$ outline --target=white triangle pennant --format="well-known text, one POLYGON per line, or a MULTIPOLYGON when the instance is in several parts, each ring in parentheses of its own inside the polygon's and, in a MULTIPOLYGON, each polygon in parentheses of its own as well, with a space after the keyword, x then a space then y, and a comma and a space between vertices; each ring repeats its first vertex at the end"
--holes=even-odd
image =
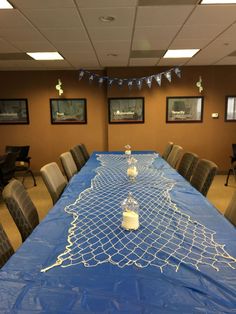
POLYGON ((85 73, 84 70, 80 70, 79 75, 79 79, 80 81, 83 77, 85 73))
POLYGON ((161 86, 162 74, 158 74, 154 76, 155 79, 159 86, 161 86))
POLYGON ((165 76, 170 83, 171 81, 171 71, 167 71, 166 73, 165 71, 165 76))
POLYGON ((149 88, 151 88, 152 82, 153 77, 151 75, 150 77, 146 77, 145 80, 149 88))
POLYGON ((142 86, 142 79, 138 79, 136 82, 138 83, 136 83, 139 90, 141 90, 142 86))
POLYGON ((174 71, 176 75, 180 78, 181 78, 181 70, 179 68, 175 68, 174 71))
POLYGON ((131 89, 132 89, 133 83, 133 81, 132 80, 128 80, 128 88, 131 89))

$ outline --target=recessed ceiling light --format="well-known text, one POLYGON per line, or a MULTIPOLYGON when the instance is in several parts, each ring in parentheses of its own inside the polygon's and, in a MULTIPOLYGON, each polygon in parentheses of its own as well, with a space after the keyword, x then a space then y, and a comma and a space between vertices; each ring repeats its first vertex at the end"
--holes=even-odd
POLYGON ((0 9, 13 9, 13 6, 6 0, 0 0, 0 9))
POLYGON ((164 58, 190 58, 196 54, 200 49, 174 49, 172 50, 168 50, 163 57, 164 58))
POLYGON ((236 0, 202 0, 200 4, 236 4, 236 0))
POLYGON ((115 17, 111 16, 100 16, 99 19, 101 22, 113 22, 115 19, 115 17))
POLYGON ((33 53, 27 53, 29 56, 36 60, 63 60, 64 58, 57 52, 35 52, 33 53))

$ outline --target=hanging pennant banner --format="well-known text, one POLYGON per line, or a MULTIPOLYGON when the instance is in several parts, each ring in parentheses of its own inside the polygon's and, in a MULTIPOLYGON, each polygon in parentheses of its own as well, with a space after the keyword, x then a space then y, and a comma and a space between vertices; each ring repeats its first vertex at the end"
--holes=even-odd
POLYGON ((99 76, 98 74, 91 72, 87 70, 80 69, 79 72, 79 81, 83 78, 88 78, 90 83, 94 82, 92 81, 97 81, 100 86, 106 81, 107 81, 108 88, 109 87, 115 84, 112 83, 116 83, 119 87, 127 86, 130 90, 135 85, 140 90, 141 90, 143 85, 143 81, 145 81, 148 87, 151 88, 152 86, 152 80, 155 79, 158 85, 161 86, 162 80, 162 76, 163 74, 170 83, 172 80, 172 72, 173 70, 176 75, 176 76, 180 78, 181 76, 181 71, 179 67, 175 67, 177 68, 172 68, 169 70, 165 72, 154 74, 146 77, 134 78, 122 78, 103 76, 99 76))

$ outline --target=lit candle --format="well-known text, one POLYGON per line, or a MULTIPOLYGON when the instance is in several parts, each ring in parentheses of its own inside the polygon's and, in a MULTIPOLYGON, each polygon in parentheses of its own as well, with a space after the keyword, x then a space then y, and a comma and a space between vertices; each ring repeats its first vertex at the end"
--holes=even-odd
POLYGON ((133 211, 128 210, 123 212, 123 218, 122 225, 121 225, 124 229, 129 230, 137 230, 139 227, 139 217, 138 213, 137 213, 133 211))
POLYGON ((136 166, 132 166, 128 168, 127 171, 127 176, 134 178, 138 175, 138 172, 136 166))

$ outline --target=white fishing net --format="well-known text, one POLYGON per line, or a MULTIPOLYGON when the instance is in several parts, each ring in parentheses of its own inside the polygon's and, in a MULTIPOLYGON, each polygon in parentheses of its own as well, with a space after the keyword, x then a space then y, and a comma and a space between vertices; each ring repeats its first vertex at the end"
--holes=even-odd
POLYGON ((236 259, 228 254, 222 244, 214 242, 214 232, 196 221, 179 209, 171 199, 170 192, 176 182, 164 177, 163 172, 152 166, 157 154, 138 154, 134 156, 137 160, 138 177, 134 183, 130 182, 126 175, 127 167, 127 159, 126 155, 110 154, 101 154, 96 156, 102 165, 96 169, 96 175, 91 183, 91 187, 82 192, 76 202, 66 207, 64 211, 74 216, 68 233, 68 244, 65 249, 58 257, 54 264, 41 270, 44 272, 55 266, 67 267, 73 265, 82 264, 87 267, 93 267, 108 262, 121 267, 132 265, 139 267, 155 266, 162 270, 168 266, 173 267, 177 272, 182 263, 191 265, 197 269, 202 265, 207 265, 218 271, 223 266, 235 268, 236 259), (130 191, 140 206, 140 228, 135 231, 128 231, 121 228, 122 214, 121 203, 127 196, 130 191))

